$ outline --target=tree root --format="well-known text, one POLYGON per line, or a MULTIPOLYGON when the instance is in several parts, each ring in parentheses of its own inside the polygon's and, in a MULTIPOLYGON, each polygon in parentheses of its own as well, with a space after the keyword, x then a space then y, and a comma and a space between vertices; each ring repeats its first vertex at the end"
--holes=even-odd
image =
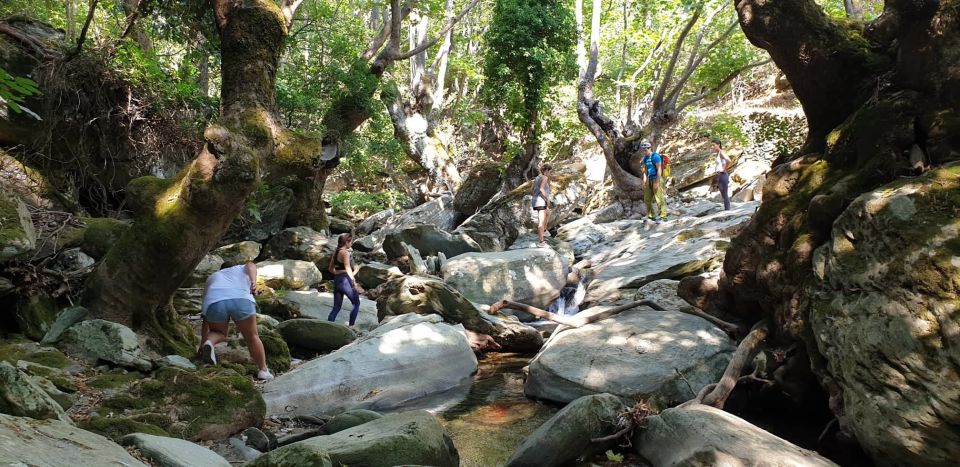
POLYGON ((769 333, 769 324, 765 319, 756 324, 739 345, 719 382, 705 387, 692 402, 700 403, 722 409, 726 401, 741 378, 745 366, 750 363, 760 350, 760 346, 769 333))
POLYGON ((617 425, 621 427, 617 432, 606 436, 595 438, 591 438, 591 443, 600 443, 617 440, 622 437, 626 437, 629 446, 629 442, 630 434, 636 429, 642 429, 646 427, 646 420, 653 412, 652 408, 646 400, 638 400, 634 405, 619 415, 617 421, 617 425))

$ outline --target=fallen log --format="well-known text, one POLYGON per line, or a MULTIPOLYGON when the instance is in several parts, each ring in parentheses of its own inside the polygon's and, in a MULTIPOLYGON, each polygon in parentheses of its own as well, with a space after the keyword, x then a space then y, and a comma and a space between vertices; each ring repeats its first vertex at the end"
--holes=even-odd
POLYGON ((769 332, 769 325, 765 319, 756 324, 738 346, 720 381, 708 392, 702 390, 695 401, 721 409, 732 392, 743 373, 745 367, 752 361, 760 349, 760 345, 766 338, 769 332))
POLYGON ((489 308, 488 314, 495 314, 503 309, 511 309, 525 312, 542 319, 553 321, 565 325, 573 327, 578 327, 574 322, 563 316, 559 315, 528 305, 506 300, 492 304, 489 308))

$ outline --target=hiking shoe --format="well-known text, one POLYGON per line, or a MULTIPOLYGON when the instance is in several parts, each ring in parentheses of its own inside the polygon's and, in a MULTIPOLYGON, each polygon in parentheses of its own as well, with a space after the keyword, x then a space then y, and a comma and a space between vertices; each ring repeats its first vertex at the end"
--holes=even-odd
POLYGON ((274 379, 274 375, 268 370, 259 370, 256 376, 258 380, 267 381, 273 380, 274 379))
POLYGON ((655 218, 652 218, 653 223, 658 225, 661 224, 661 218, 657 217, 653 217, 655 218))
POLYGON ((217 365, 217 362, 214 347, 212 343, 208 341, 202 345, 200 353, 202 362, 213 365, 217 365))
POLYGON ((552 236, 550 232, 549 231, 545 231, 544 233, 544 237, 550 237, 552 236))

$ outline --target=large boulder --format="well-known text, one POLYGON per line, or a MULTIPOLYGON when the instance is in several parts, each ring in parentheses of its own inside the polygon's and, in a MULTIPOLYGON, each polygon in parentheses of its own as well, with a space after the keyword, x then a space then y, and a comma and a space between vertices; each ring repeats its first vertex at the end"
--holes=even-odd
POLYGON ((239 264, 243 264, 249 261, 253 261, 260 256, 262 247, 259 243, 252 241, 240 241, 242 242, 233 243, 222 246, 214 250, 212 254, 221 258, 226 262, 229 262, 235 265, 239 264))
POLYGON ((185 440, 142 433, 135 433, 122 438, 122 444, 135 447, 157 467, 190 467, 199 465, 213 467, 228 467, 232 465, 221 456, 207 448, 185 440))
POLYGON ((548 467, 572 464, 579 458, 604 449, 611 444, 600 444, 591 442, 591 438, 597 438, 615 433, 620 429, 617 423, 620 414, 628 408, 618 397, 610 394, 597 394, 578 398, 566 406, 526 438, 506 463, 506 467, 548 467))
POLYGON ((357 233, 360 235, 367 235, 378 229, 391 218, 395 215, 395 211, 392 209, 385 209, 387 210, 380 211, 369 216, 357 225, 357 233))
POLYGON ((355 276, 362 286, 366 288, 372 289, 386 282, 391 279, 402 275, 400 269, 396 266, 376 262, 363 264, 355 275, 355 276))
POLYGON ((145 466, 131 455, 123 448, 105 437, 79 429, 69 423, 57 420, 38 421, 32 418, 18 417, 0 414, 0 465, 63 466, 107 466, 124 467, 145 466))
POLYGON ((349 328, 341 324, 319 319, 301 318, 284 321, 277 326, 277 331, 289 345, 303 349, 320 352, 327 352, 336 350, 356 340, 356 334, 349 328))
POLYGON ((380 228, 369 235, 355 241, 354 246, 358 251, 373 252, 380 250, 387 235, 415 225, 431 225, 440 230, 448 232, 453 231, 464 217, 452 208, 453 196, 445 195, 391 217, 383 223, 380 228))
POLYGON ((490 316, 480 310, 455 289, 436 279, 418 276, 403 276, 391 280, 382 286, 377 301, 378 314, 381 320, 385 317, 413 313, 426 315, 439 313, 448 323, 460 323, 469 331, 489 335, 506 351, 523 352, 534 352, 540 349, 543 339, 536 330, 519 322, 490 316))
POLYGON ((0 413, 37 419, 58 419, 65 422, 70 423, 70 419, 59 404, 46 393, 43 388, 35 383, 27 374, 5 361, 0 361, 0 413))
POLYGON ((205 368, 198 371, 188 371, 173 367, 164 367, 156 372, 153 377, 139 380, 123 392, 117 393, 103 402, 103 407, 114 413, 114 417, 94 417, 79 423, 80 427, 105 435, 118 440, 128 434, 139 432, 162 435, 168 434, 188 440, 221 440, 250 426, 258 426, 264 421, 265 407, 260 392, 249 377, 228 369, 213 367, 205 368))
POLYGON ((812 451, 806 450, 761 429, 727 412, 706 405, 697 404, 684 407, 671 408, 646 418, 646 429, 636 431, 633 442, 636 451, 655 467, 686 465, 707 465, 793 467, 836 466, 834 463, 812 451))
POLYGON ((960 226, 955 206, 960 206, 960 166, 954 165, 922 176, 893 183, 857 197, 834 222, 830 239, 814 253, 813 268, 816 279, 810 311, 810 323, 816 344, 827 363, 827 369, 841 396, 836 399, 842 425, 854 434, 867 453, 880 465, 949 465, 960 459, 960 383, 960 337, 957 298, 960 294, 960 226))
MULTIPOLYGON (((503 196, 492 200, 465 221, 453 232, 465 234, 477 242, 483 251, 503 251, 523 233, 537 232, 537 217, 531 206, 531 182, 527 182, 503 196)), ((551 184, 553 190, 551 198, 551 213, 549 229, 559 225, 573 215, 575 210, 582 208, 582 199, 586 191, 585 175, 578 170, 573 173, 561 174, 553 177, 551 184)))
POLYGON ((434 416, 425 411, 411 411, 389 415, 331 435, 314 437, 282 447, 260 457, 249 465, 253 467, 291 466, 342 466, 391 467, 399 465, 425 465, 441 467, 454 467, 459 465, 459 456, 451 439, 434 416))
POLYGON ((77 323, 66 330, 59 340, 58 345, 64 352, 81 359, 91 364, 99 364, 104 362, 148 372, 152 367, 152 363, 143 356, 141 347, 137 336, 132 330, 118 323, 96 319, 77 323))
MULTIPOLYGON (((649 399, 658 406, 665 407, 691 399, 703 387, 719 380, 736 347, 727 335, 704 319, 675 311, 655 311, 647 309, 633 309, 578 328, 566 329, 554 335, 530 364, 524 390, 527 396, 565 403, 586 395, 606 392, 628 400, 649 399)), ((606 306, 580 312, 585 316, 604 311, 606 306)))
POLYGON ((342 413, 335 416, 329 421, 323 427, 327 434, 331 434, 346 430, 383 417, 380 413, 363 409, 354 409, 342 413))
POLYGON ((300 226, 285 229, 272 237, 264 246, 262 256, 269 259, 280 260, 290 259, 307 261, 315 263, 326 269, 328 263, 337 246, 337 238, 324 235, 308 227, 300 226))
POLYGON ((266 190, 259 190, 253 194, 253 203, 254 209, 248 209, 239 216, 230 226, 223 239, 227 242, 237 242, 247 240, 261 242, 271 237, 282 229, 289 211, 295 200, 294 192, 289 188, 277 185, 266 190))
POLYGON ((323 278, 321 272, 313 262, 288 259, 289 260, 271 261, 264 261, 256 264, 257 267, 258 279, 262 279, 267 286, 275 288, 300 289, 322 282, 323 278))
POLYGON ((436 226, 427 224, 419 224, 386 234, 383 244, 383 248, 389 260, 407 255, 406 249, 401 245, 405 243, 414 247, 424 256, 437 256, 440 252, 449 257, 471 252, 480 252, 480 247, 471 239, 461 234, 456 235, 440 230, 436 226))
POLYGON ((545 308, 566 283, 567 266, 561 257, 552 248, 543 248, 525 249, 485 253, 467 253, 449 259, 441 266, 441 276, 446 283, 458 290, 471 301, 484 304, 491 304, 505 299, 545 308))
POLYGON ((19 257, 33 250, 36 246, 36 234, 28 208, 19 198, 14 198, 4 194, 0 194, 0 262, 19 257))
POLYGON ((19 301, 16 308, 15 318, 20 332, 30 339, 40 341, 51 328, 52 324, 56 321, 58 306, 55 299, 46 294, 42 293, 19 301))
POLYGON ((464 181, 455 194, 453 206, 456 211, 467 216, 472 215, 499 193, 502 183, 502 176, 500 164, 491 161, 480 163, 471 168, 464 181))
MULTIPOLYGON (((279 305, 284 308, 286 317, 299 317, 326 320, 333 307, 334 299, 334 294, 327 292, 319 292, 313 289, 304 291, 290 291, 284 294, 279 300, 279 305)), ((370 330, 378 326, 377 303, 361 295, 360 300, 360 310, 355 325, 357 329, 370 330)), ((335 322, 344 325, 349 324, 349 317, 352 305, 345 296, 335 322)))
POLYGON ((219 271, 224 263, 224 259, 216 255, 210 254, 206 254, 201 260, 191 273, 183 285, 190 288, 203 288, 208 278, 213 274, 219 271))
POLYGON ((464 334, 463 326, 444 324, 439 316, 411 315, 397 318, 377 328, 365 337, 332 353, 307 362, 265 384, 263 394, 270 415, 311 415, 336 413, 355 408, 378 410, 394 409, 422 397, 456 387, 469 379, 477 367, 477 361, 464 334))

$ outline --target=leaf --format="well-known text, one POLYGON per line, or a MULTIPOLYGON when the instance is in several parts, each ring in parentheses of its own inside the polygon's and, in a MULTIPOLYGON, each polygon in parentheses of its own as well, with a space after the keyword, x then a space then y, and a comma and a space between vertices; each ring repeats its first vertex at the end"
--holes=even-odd
POLYGON ((622 454, 615 453, 611 450, 607 450, 605 454, 606 454, 607 459, 612 462, 622 463, 624 460, 624 455, 622 454))

